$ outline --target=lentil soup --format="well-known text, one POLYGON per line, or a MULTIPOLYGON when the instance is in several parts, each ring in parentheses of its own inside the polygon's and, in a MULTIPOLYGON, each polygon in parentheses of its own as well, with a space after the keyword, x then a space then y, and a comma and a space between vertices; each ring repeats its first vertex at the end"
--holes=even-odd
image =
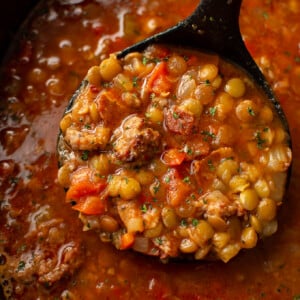
POLYGON ((198 1, 190 0, 184 2, 139 0, 123 1, 62 1, 46 1, 43 9, 38 10, 16 50, 4 67, 1 82, 0 174, 1 178, 0 267, 3 296, 9 299, 139 299, 142 294, 145 299, 300 299, 300 279, 299 186, 299 143, 300 89, 299 39, 300 33, 300 5, 297 0, 281 1, 243 0, 240 21, 243 36, 251 53, 272 85, 288 118, 293 141, 293 169, 287 197, 279 212, 277 232, 273 236, 259 242, 255 248, 242 252, 227 263, 213 261, 193 262, 171 262, 164 264, 155 258, 149 257, 133 252, 116 250, 114 246, 103 242, 94 231, 82 231, 82 223, 78 218, 78 214, 65 201, 65 191, 57 181, 56 138, 61 117, 69 98, 77 87, 89 67, 97 65, 111 53, 178 22, 192 12, 198 1))
POLYGON ((131 248, 142 253, 159 256, 163 259, 184 255, 200 259, 217 258, 227 262, 239 253, 240 249, 255 248, 258 239, 272 235, 278 228, 276 216, 277 207, 281 205, 286 182, 287 172, 291 162, 291 150, 288 145, 288 135, 271 105, 245 73, 217 56, 165 45, 151 45, 141 53, 133 52, 118 60, 114 53, 90 69, 60 123, 61 134, 58 145, 61 163, 58 174, 58 181, 67 189, 66 200, 79 214, 84 231, 97 230, 102 240, 112 242, 116 248, 122 250, 131 248), (119 111, 113 119, 114 111, 119 111))

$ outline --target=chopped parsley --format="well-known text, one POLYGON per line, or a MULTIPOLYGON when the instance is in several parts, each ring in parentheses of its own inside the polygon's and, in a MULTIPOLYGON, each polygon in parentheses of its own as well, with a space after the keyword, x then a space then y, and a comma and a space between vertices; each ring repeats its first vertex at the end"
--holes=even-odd
POLYGON ((86 129, 91 129, 91 125, 89 124, 85 124, 84 127, 86 129))
POLYGON ((174 112, 173 113, 173 117, 174 119, 178 119, 179 117, 178 113, 174 112))
POLYGON ((193 150, 186 145, 185 145, 183 149, 183 152, 189 155, 192 155, 193 154, 193 150))
POLYGON ((199 220, 197 219, 193 219, 192 221, 192 225, 195 226, 197 226, 199 224, 199 220))
POLYGON ((167 175, 164 179, 164 180, 166 183, 170 183, 170 177, 168 176, 167 175))
POLYGON ((264 146, 267 141, 261 137, 261 132, 257 131, 255 134, 255 138, 258 150, 259 149, 263 149, 264 146))
POLYGON ((138 86, 138 77, 136 76, 134 76, 132 80, 133 86, 136 87, 138 86))
POLYGON ((81 158, 83 161, 87 161, 89 157, 89 151, 88 150, 84 150, 82 153, 81 158))
POLYGON ((144 213, 146 213, 148 209, 146 204, 144 203, 141 207, 141 211, 144 213))
POLYGON ((248 107, 247 109, 249 114, 250 115, 254 117, 255 116, 255 112, 252 107, 248 107))
POLYGON ((182 219, 180 222, 180 224, 181 226, 186 227, 187 225, 187 220, 186 219, 182 219))
POLYGON ((160 183, 158 180, 154 186, 153 187, 153 191, 155 195, 160 189, 160 183))
POLYGON ((209 109, 209 113, 211 116, 215 116, 217 109, 217 107, 210 107, 209 109))
POLYGON ((264 18, 264 19, 268 19, 269 18, 269 14, 267 12, 263 12, 263 14, 262 14, 264 18))
POLYGON ((214 166, 212 161, 210 158, 207 163, 209 168, 211 171, 215 170, 215 166, 214 166))
POLYGON ((190 177, 189 176, 185 176, 187 177, 183 178, 183 182, 187 183, 191 183, 190 177))
POLYGON ((143 56, 142 61, 142 62, 145 66, 149 61, 149 59, 147 57, 143 56))
POLYGON ((17 250, 17 253, 21 253, 25 251, 27 247, 27 245, 26 244, 22 244, 17 250))
POLYGON ((209 139, 207 138, 215 139, 216 137, 216 135, 215 134, 205 130, 204 130, 202 131, 201 132, 201 133, 204 137, 204 141, 206 141, 209 139))
POLYGON ((17 270, 20 271, 24 270, 26 263, 24 261, 20 261, 18 265, 17 270))
POLYGON ((162 245, 163 243, 163 239, 161 237, 157 237, 155 240, 155 241, 158 245, 162 245))

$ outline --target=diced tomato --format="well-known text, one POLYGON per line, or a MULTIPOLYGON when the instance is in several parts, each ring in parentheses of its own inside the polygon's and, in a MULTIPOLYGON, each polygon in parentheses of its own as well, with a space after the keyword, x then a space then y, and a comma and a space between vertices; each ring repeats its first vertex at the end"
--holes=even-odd
POLYGON ((161 61, 155 66, 150 75, 148 79, 147 78, 146 88, 145 88, 147 92, 152 92, 159 93, 167 91, 170 88, 171 84, 168 80, 166 76, 167 74, 167 65, 165 61, 161 61))
POLYGON ((177 166, 181 164, 184 160, 186 156, 185 153, 175 148, 173 148, 168 150, 167 150, 163 153, 161 158, 163 162, 164 163, 169 166, 177 166))
POLYGON ((126 233, 121 236, 121 240, 120 249, 122 250, 127 249, 133 245, 134 241, 135 238, 133 233, 129 232, 127 233, 126 233))
POLYGON ((88 196, 83 199, 80 199, 78 203, 73 206, 72 205, 72 209, 76 210, 88 215, 103 214, 106 208, 105 198, 104 200, 103 197, 97 196, 88 196))
POLYGON ((105 181, 102 181, 95 183, 86 180, 84 181, 80 181, 70 187, 66 194, 66 202, 77 201, 86 196, 99 194, 102 190, 103 191, 106 186, 107 185, 105 181))
POLYGON ((164 177, 164 181, 167 185, 167 199, 168 203, 172 206, 177 206, 181 204, 186 198, 190 192, 192 187, 188 184, 184 182, 182 178, 181 179, 178 172, 176 169, 172 168, 167 173, 164 177))

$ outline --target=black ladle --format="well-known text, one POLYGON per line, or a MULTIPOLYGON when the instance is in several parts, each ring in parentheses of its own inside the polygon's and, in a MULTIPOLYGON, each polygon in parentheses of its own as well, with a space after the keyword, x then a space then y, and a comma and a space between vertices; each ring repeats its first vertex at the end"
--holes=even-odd
MULTIPOLYGON (((248 51, 244 43, 240 32, 239 23, 239 17, 242 0, 202 0, 193 13, 187 18, 173 27, 161 33, 159 33, 127 48, 117 54, 118 58, 123 58, 126 54, 137 51, 141 52, 148 46, 152 44, 169 44, 178 46, 191 48, 206 52, 212 52, 242 68, 263 91, 266 95, 273 105, 282 123, 284 129, 287 134, 288 144, 291 145, 288 123, 281 107, 267 81, 248 51)), ((65 113, 69 112, 82 88, 86 85, 86 81, 83 81, 78 89, 70 100, 66 109, 65 113)), ((62 138, 60 133, 58 145, 58 153, 65 150, 61 143, 62 138)))

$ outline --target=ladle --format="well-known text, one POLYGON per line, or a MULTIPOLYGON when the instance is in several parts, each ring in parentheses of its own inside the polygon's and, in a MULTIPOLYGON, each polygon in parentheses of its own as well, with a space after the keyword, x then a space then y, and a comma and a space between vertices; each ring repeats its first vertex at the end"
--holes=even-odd
MULTIPOLYGON (((290 137, 288 125, 285 115, 270 86, 248 51, 244 43, 240 32, 239 23, 239 17, 242 0, 202 0, 194 11, 190 16, 173 27, 165 31, 152 36, 125 49, 117 54, 118 58, 122 58, 127 54, 136 51, 142 51, 148 46, 152 44, 167 44, 190 48, 217 54, 224 59, 229 61, 243 69, 262 90, 273 105, 282 123, 284 129, 287 135, 288 142, 290 145, 290 137)), ((66 108, 65 113, 70 111, 77 97, 81 90, 85 85, 85 81, 83 81, 70 100, 66 108)), ((58 146, 58 152, 59 156, 65 151, 64 146, 62 144, 62 135, 59 133, 58 146)))
MULTIPOLYGON (((239 15, 242 0, 202 0, 195 10, 193 14, 186 19, 175 26, 161 33, 157 34, 121 51, 116 55, 120 59, 133 52, 141 52, 146 49, 149 45, 156 44, 173 45, 177 47, 184 47, 202 52, 214 53, 245 71, 245 72, 262 91, 272 104, 282 124, 282 127, 286 134, 286 140, 289 147, 291 144, 289 130, 287 120, 281 107, 267 81, 247 50, 242 38, 239 27, 239 15)), ((73 153, 65 141, 62 133, 59 133, 57 148, 59 163, 64 164, 64 159, 73 153)), ((71 99, 66 109, 65 114, 69 113, 78 96, 85 88, 88 83, 88 80, 83 80, 80 86, 71 99)), ((282 192, 285 192, 289 181, 291 168, 289 168, 286 175, 282 192)), ((276 152, 273 156, 280 155, 276 152)))

